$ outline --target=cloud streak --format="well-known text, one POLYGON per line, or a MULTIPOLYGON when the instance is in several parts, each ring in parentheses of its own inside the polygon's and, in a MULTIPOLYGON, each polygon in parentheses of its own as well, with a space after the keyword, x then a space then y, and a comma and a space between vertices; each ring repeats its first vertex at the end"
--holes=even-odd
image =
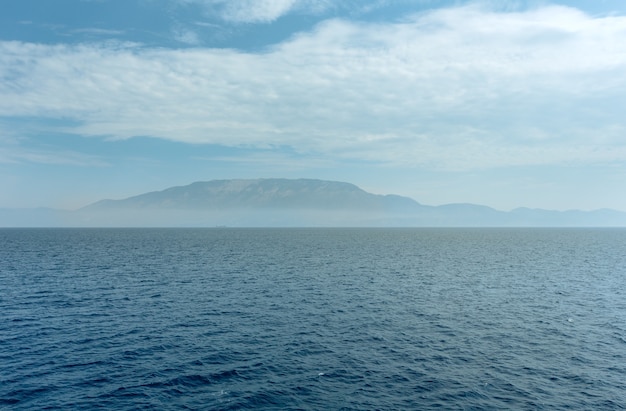
POLYGON ((270 23, 289 13, 296 11, 312 13, 318 13, 332 6, 332 0, 221 0, 178 0, 178 2, 185 4, 198 4, 204 7, 207 13, 218 16, 223 20, 235 23, 270 23))
MULTIPOLYGON (((626 123, 619 109, 626 103, 626 17, 592 17, 572 8, 551 6, 526 11, 502 12, 471 6, 419 13, 399 23, 356 23, 332 19, 263 53, 198 48, 178 50, 144 48, 134 45, 107 45, 53 46, 14 42, 0 42, 0 116, 62 118, 78 122, 59 131, 115 139, 149 136, 176 141, 246 147, 288 146, 301 153, 323 153, 330 156, 454 170, 463 170, 514 165, 612 162, 626 160, 626 146, 622 141, 626 123)), ((256 20, 274 19, 298 6, 296 0, 275 1, 256 20)))
POLYGON ((54 165, 65 165, 83 167, 109 167, 111 164, 97 156, 89 155, 83 153, 67 150, 44 150, 28 149, 18 146, 0 147, 0 164, 11 164, 28 163, 54 165))

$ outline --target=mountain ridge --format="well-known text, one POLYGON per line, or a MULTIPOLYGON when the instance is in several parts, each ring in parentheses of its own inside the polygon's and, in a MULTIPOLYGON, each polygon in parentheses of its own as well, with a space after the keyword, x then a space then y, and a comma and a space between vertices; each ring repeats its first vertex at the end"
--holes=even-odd
POLYGON ((183 186, 177 186, 158 191, 149 192, 119 200, 102 200, 82 208, 81 210, 94 210, 110 208, 133 208, 138 207, 176 209, 210 209, 235 208, 278 208, 349 209, 366 210, 408 208, 416 208, 422 206, 413 199, 396 195, 381 195, 369 193, 351 183, 313 179, 302 179, 268 178, 266 179, 242 179, 199 181, 183 186))
POLYGON ((351 183, 313 179, 264 178, 197 181, 187 185, 171 187, 116 200, 108 199, 98 201, 73 211, 44 209, 32 210, 0 210, 0 227, 30 226, 125 227, 209 227, 214 226, 251 227, 342 227, 601 227, 626 227, 626 212, 608 209, 586 211, 576 210, 558 211, 520 207, 510 211, 501 211, 487 206, 467 203, 455 203, 436 206, 424 205, 408 197, 392 194, 372 194, 351 183))

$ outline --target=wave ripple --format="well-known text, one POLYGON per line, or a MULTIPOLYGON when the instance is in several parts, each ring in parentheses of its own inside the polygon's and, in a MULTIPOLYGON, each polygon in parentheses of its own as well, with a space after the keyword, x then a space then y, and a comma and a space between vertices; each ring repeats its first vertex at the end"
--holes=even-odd
POLYGON ((626 409, 626 230, 613 229, 25 229, 1 229, 0 238, 0 409, 205 409, 212 410, 269 409, 529 409, 626 409))

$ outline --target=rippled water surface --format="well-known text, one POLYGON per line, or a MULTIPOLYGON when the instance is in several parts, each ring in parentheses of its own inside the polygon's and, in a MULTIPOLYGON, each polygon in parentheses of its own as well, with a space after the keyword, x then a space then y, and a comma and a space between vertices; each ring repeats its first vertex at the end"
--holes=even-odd
POLYGON ((607 229, 1 229, 0 234, 0 408, 15 409, 311 409, 626 409, 626 230, 607 229))

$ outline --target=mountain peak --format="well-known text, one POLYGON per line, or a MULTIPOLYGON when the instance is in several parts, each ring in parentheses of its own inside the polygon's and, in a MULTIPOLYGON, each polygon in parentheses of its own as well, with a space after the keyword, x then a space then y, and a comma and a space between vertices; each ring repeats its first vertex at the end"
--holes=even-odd
POLYGON ((345 209, 377 211, 400 207, 419 207, 418 203, 406 197, 377 195, 369 193, 350 183, 312 179, 264 178, 266 179, 243 179, 198 181, 185 186, 178 186, 159 191, 147 193, 119 200, 104 200, 87 206, 82 210, 129 209, 154 209, 158 208, 173 209, 247 209, 251 208, 302 209, 320 209, 328 210, 345 209))
POLYGON ((506 212, 475 204, 450 204, 439 206, 424 206, 409 198, 396 195, 380 195, 369 193, 351 183, 312 179, 263 178, 201 181, 116 200, 102 200, 74 212, 66 211, 37 212, 25 210, 0 210, 0 226, 50 226, 135 227, 139 226, 180 227, 232 226, 237 227, 312 227, 316 226, 337 227, 357 226, 362 227, 476 227, 603 226, 626 226, 626 213, 610 210, 583 211, 571 210, 565 212, 523 208, 506 212))

